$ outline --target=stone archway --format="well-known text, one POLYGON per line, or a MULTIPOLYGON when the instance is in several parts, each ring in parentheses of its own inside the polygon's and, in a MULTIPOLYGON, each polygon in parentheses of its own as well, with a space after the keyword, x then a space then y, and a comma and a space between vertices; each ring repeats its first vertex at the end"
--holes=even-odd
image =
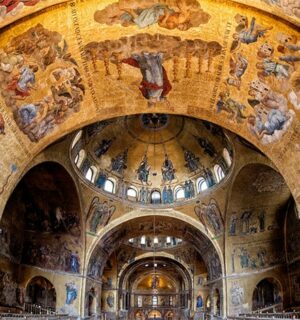
MULTIPOLYGON (((291 82, 285 83, 288 91, 278 92, 281 80, 275 75, 262 71, 256 55, 264 44, 263 37, 254 36, 247 47, 239 37, 243 36, 236 31, 247 27, 241 24, 243 19, 248 22, 256 20, 262 28, 262 32, 267 39, 279 46, 278 33, 283 32, 298 36, 296 27, 288 23, 283 27, 275 23, 277 18, 263 12, 264 10, 278 15, 283 13, 285 9, 295 12, 294 8, 274 6, 261 3, 261 10, 255 10, 257 3, 248 6, 241 4, 237 6, 235 2, 217 3, 201 1, 201 6, 196 0, 193 7, 199 20, 187 21, 183 25, 163 26, 154 21, 150 33, 143 33, 130 19, 124 24, 119 18, 119 10, 125 9, 116 1, 105 11, 98 9, 98 1, 90 0, 84 4, 72 2, 68 5, 54 6, 62 1, 56 0, 51 8, 42 12, 38 11, 49 6, 50 2, 26 6, 15 16, 10 14, 11 8, 3 8, 5 19, 0 25, 6 25, 32 12, 38 12, 33 24, 30 18, 20 20, 2 33, 2 47, 13 54, 12 61, 24 61, 27 65, 35 64, 32 70, 32 82, 36 82, 37 92, 27 88, 23 94, 17 90, 16 85, 5 73, 11 73, 14 66, 5 66, 2 74, 3 88, 1 95, 1 133, 8 132, 3 138, 3 176, 0 180, 1 192, 1 212, 11 192, 32 158, 47 146, 63 136, 87 124, 117 116, 149 112, 146 94, 140 93, 138 83, 141 79, 141 71, 128 64, 128 60, 142 51, 158 54, 159 49, 165 52, 166 69, 171 79, 173 88, 169 93, 167 101, 164 99, 155 105, 155 113, 165 113, 182 114, 216 123, 240 135, 257 146, 274 162, 286 180, 298 204, 300 193, 299 181, 295 178, 298 172, 299 153, 294 151, 298 148, 299 134, 298 107, 293 107, 288 94, 296 90, 291 82), (264 85, 257 78, 258 73, 279 100, 281 95, 285 95, 283 105, 291 111, 281 123, 289 120, 287 133, 283 132, 284 123, 277 127, 277 137, 270 148, 250 132, 258 128, 253 127, 253 109, 259 101, 248 95, 249 89, 260 90, 264 85), (248 70, 243 76, 246 80, 241 83, 241 76, 232 79, 229 61, 232 53, 242 46, 246 54, 248 70), (65 70, 64 76, 73 82, 73 104, 70 105, 70 92, 65 100, 59 97, 60 75, 59 67, 65 70), (43 43, 45 51, 53 56, 42 57, 38 52, 39 39, 29 38, 34 33, 51 34, 50 45, 43 43), (37 24, 55 12, 56 27, 37 24), (116 21, 108 14, 111 8, 116 11, 116 21), (26 40, 26 45, 16 46, 20 39, 26 40), (82 14, 88 7, 89 15, 84 18, 82 14), (221 6, 223 19, 217 19, 221 6), (77 26, 79 17, 81 17, 81 31, 77 26), (97 32, 99 25, 104 31, 101 35, 97 32), (71 21, 71 27, 66 28, 66 21, 71 21), (200 68, 204 62, 207 73, 200 68), (47 117, 40 112, 41 104, 47 117), (120 39, 116 39, 115 34, 123 35, 120 39), (196 28, 197 33, 191 32, 191 27, 196 28), (31 113, 29 119, 22 116, 31 113), (230 101, 234 107, 230 111, 230 101), (223 89, 224 82, 229 85, 223 89), (249 112, 252 116, 247 122, 249 112), (31 51, 35 51, 30 60, 31 51), (78 32, 78 39, 73 37, 78 32), (52 52, 49 48, 57 48, 52 52), (180 42, 179 47, 173 46, 180 42), (27 100, 23 105, 24 96, 27 100), (216 33, 216 28, 221 31, 216 33)), ((288 75, 282 71, 281 77, 291 79, 295 76, 296 69, 290 69, 288 75)), ((298 25, 297 21, 291 16, 283 15, 287 20, 298 25)), ((282 54, 274 48, 273 53, 279 61, 282 54)), ((274 132, 270 130, 268 135, 272 136, 274 132)), ((242 0, 237 0, 238 3, 246 3, 242 0)), ((136 3, 131 1, 133 8, 136 3)))
POLYGON ((274 278, 265 278, 261 280, 256 286, 253 292, 252 299, 252 310, 254 311, 270 307, 271 308, 276 305, 278 311, 282 309, 283 296, 282 287, 279 281, 274 278))
MULTIPOLYGON (((194 222, 194 219, 185 217, 180 213, 173 210, 160 210, 156 212, 142 212, 138 211, 125 215, 111 222, 109 226, 103 228, 94 239, 94 249, 89 251, 89 257, 87 260, 87 275, 89 278, 98 279, 102 276, 106 261, 108 261, 111 253, 118 249, 120 244, 129 236, 134 237, 138 235, 142 235, 145 231, 144 226, 142 231, 134 230, 134 227, 130 227, 131 235, 126 229, 129 225, 138 227, 141 222, 146 225, 153 222, 153 215, 159 216, 159 223, 162 223, 163 228, 169 228, 165 226, 171 225, 169 229, 164 230, 164 234, 170 232, 175 236, 183 237, 183 239, 189 239, 196 249, 198 245, 199 253, 203 258, 208 269, 208 273, 212 284, 218 281, 219 288, 223 291, 222 264, 222 255, 219 257, 217 244, 208 239, 199 229, 204 228, 200 223, 194 222), (181 224, 186 225, 184 235, 180 232, 178 225, 171 227, 175 221, 181 221, 181 224), (205 241, 205 251, 201 251, 202 241, 205 241), (219 271, 214 268, 218 265, 219 271), (211 261, 217 262, 212 265, 211 261), (192 233, 188 230, 192 228, 192 233), (209 258, 212 253, 213 257, 209 258), (194 228, 197 227, 198 231, 194 228)), ((124 256, 124 261, 128 261, 128 269, 135 260, 135 256, 124 256)), ((107 293, 110 297, 114 296, 114 309, 117 305, 117 295, 110 290, 106 289, 107 293)), ((189 300, 188 308, 192 308, 195 299, 193 296, 193 300, 189 300)), ((147 255, 143 255, 143 259, 147 259, 147 255)), ((126 270, 124 266, 122 272, 126 270)), ((138 261, 141 259, 138 257, 138 261)))
MULTIPOLYGON (((32 306, 41 307, 48 310, 55 311, 56 309, 56 291, 53 285, 50 281, 43 277, 39 276, 32 278, 29 282, 26 287, 25 299, 25 303, 32 306)), ((27 311, 30 311, 30 306, 26 306, 27 311)))

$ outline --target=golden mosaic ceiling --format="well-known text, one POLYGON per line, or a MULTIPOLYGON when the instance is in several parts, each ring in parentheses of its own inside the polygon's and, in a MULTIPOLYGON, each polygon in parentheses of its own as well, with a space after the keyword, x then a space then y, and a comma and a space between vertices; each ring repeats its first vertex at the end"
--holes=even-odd
MULTIPOLYGON (((189 179, 197 180, 200 175, 205 176, 208 169, 213 174, 215 164, 220 164, 223 168, 224 174, 228 172, 230 167, 223 157, 225 148, 230 159, 229 152, 233 153, 231 145, 221 128, 210 123, 186 117, 162 114, 143 114, 113 119, 97 123, 83 129, 81 138, 74 147, 76 151, 71 153, 77 161, 81 149, 85 150, 89 165, 97 168, 97 172, 104 172, 107 177, 111 176, 118 180, 120 179, 138 188, 142 186, 159 189, 165 185, 183 185, 189 179), (166 160, 172 168, 167 173, 166 160)), ((83 159, 80 172, 83 176, 87 173, 83 159)))
POLYGON ((299 116, 300 105, 299 68, 299 7, 296 0, 217 1, 207 0, 161 1, 113 0, 97 1, 93 0, 69 1, 15 0, 0 2, 0 12, 2 31, 0 38, 0 89, 1 174, 0 183, 1 207, 5 204, 9 194, 25 171, 33 157, 58 138, 83 126, 109 118, 140 113, 159 113, 185 115, 213 122, 238 134, 255 145, 271 159, 285 178, 296 200, 300 201, 299 167, 300 151, 299 116))

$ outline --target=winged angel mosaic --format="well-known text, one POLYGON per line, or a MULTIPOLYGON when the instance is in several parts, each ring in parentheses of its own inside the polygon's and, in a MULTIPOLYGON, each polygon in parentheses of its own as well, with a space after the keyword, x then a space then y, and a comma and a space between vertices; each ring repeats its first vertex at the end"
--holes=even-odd
POLYGON ((98 228, 101 226, 103 227, 107 225, 116 208, 114 205, 109 205, 108 201, 100 202, 99 197, 95 197, 92 201, 90 207, 88 215, 90 230, 91 232, 96 233, 98 228))
POLYGON ((0 3, 0 22, 6 18, 8 17, 12 17, 17 15, 26 7, 30 7, 34 6, 40 2, 40 0, 1 0, 0 3))
POLYGON ((300 110, 300 43, 298 37, 293 34, 273 33, 275 37, 271 35, 273 27, 264 25, 257 21, 255 17, 251 18, 238 14, 234 16, 236 24, 231 49, 229 72, 225 85, 220 93, 217 105, 217 112, 227 113, 229 119, 238 123, 245 123, 252 134, 263 144, 268 144, 279 140, 290 127, 297 111, 300 110), (247 104, 238 100, 243 96, 239 92, 243 90, 248 92, 247 104), (250 72, 252 77, 249 82, 243 78, 249 79, 250 72), (253 49, 256 55, 253 62, 253 49), (250 110, 250 114, 246 114, 246 109, 250 110), (255 73, 256 77, 252 78, 255 73))
POLYGON ((2 96, 7 106, 11 111, 18 126, 28 137, 32 142, 37 142, 65 120, 72 114, 79 111, 81 102, 85 93, 85 89, 78 68, 77 63, 68 51, 68 47, 66 42, 58 32, 51 31, 38 24, 25 32, 15 37, 4 47, 0 49, 0 83, 2 96))
POLYGON ((215 199, 210 199, 210 200, 208 204, 202 203, 201 202, 195 206, 194 211, 199 220, 202 224, 204 227, 207 234, 209 229, 213 230, 214 235, 219 235, 222 233, 224 228, 224 224, 221 212, 217 202, 215 199))

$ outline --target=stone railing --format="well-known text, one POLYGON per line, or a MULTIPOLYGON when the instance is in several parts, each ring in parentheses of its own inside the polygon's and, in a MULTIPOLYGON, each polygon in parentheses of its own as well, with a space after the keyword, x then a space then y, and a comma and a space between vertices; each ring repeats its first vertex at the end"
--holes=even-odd
POLYGON ((222 317, 223 316, 215 315, 211 313, 204 312, 203 315, 203 320, 222 320, 227 319, 222 317))
POLYGON ((300 312, 278 312, 274 313, 269 312, 271 313, 267 313, 243 314, 239 315, 239 317, 241 317, 249 319, 271 319, 269 318, 276 319, 300 319, 300 312))
POLYGON ((262 316, 254 315, 253 314, 250 316, 245 315, 233 316, 228 316, 227 319, 232 320, 258 320, 256 319, 263 320, 277 319, 286 320, 295 319, 299 319, 299 317, 295 318, 285 317, 287 316, 279 313, 275 313, 272 317, 266 317, 265 314, 261 315, 262 316))
POLYGON ((254 313, 240 314, 237 316, 230 316, 224 317, 212 314, 213 313, 203 312, 199 312, 195 313, 195 315, 194 320, 265 320, 276 319, 285 320, 296 319, 300 319, 300 312, 296 311, 290 312, 286 312, 282 311, 284 312, 254 313))
POLYGON ((79 319, 77 317, 73 317, 66 315, 58 315, 60 314, 53 315, 33 314, 25 314, 27 313, 21 314, 5 313, 1 313, 3 314, 0 314, 0 320, 36 320, 40 319, 47 320, 75 320, 79 319))
POLYGON ((60 314, 56 312, 54 308, 49 307, 45 307, 38 305, 25 303, 25 304, 22 310, 21 309, 17 311, 13 309, 7 309, 6 312, 0 312, 0 320, 20 320, 24 319, 29 320, 36 320, 40 319, 47 320, 77 320, 77 317, 70 316, 67 314, 60 314))
POLYGON ((38 314, 55 315, 56 313, 54 308, 50 307, 45 307, 40 305, 32 304, 25 303, 24 307, 24 311, 25 313, 34 314, 38 314))
POLYGON ((283 312, 283 304, 281 303, 276 303, 278 304, 273 304, 256 310, 252 312, 252 314, 263 313, 278 313, 283 312))

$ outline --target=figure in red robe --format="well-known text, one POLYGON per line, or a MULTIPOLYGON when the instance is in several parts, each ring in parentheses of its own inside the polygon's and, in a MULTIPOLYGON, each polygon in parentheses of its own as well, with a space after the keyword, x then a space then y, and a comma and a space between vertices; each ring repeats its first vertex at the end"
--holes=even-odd
POLYGON ((17 7, 21 4, 22 4, 25 6, 33 6, 37 4, 40 0, 0 0, 0 8, 2 7, 6 7, 6 11, 5 14, 7 14, 14 10, 17 7))
POLYGON ((172 88, 171 84, 168 78, 166 71, 162 65, 163 57, 163 53, 142 53, 132 55, 132 57, 122 60, 122 62, 130 65, 134 67, 139 68, 142 74, 143 78, 140 84, 139 88, 142 94, 149 102, 149 106, 153 106, 157 102, 166 100, 166 97, 172 88))

